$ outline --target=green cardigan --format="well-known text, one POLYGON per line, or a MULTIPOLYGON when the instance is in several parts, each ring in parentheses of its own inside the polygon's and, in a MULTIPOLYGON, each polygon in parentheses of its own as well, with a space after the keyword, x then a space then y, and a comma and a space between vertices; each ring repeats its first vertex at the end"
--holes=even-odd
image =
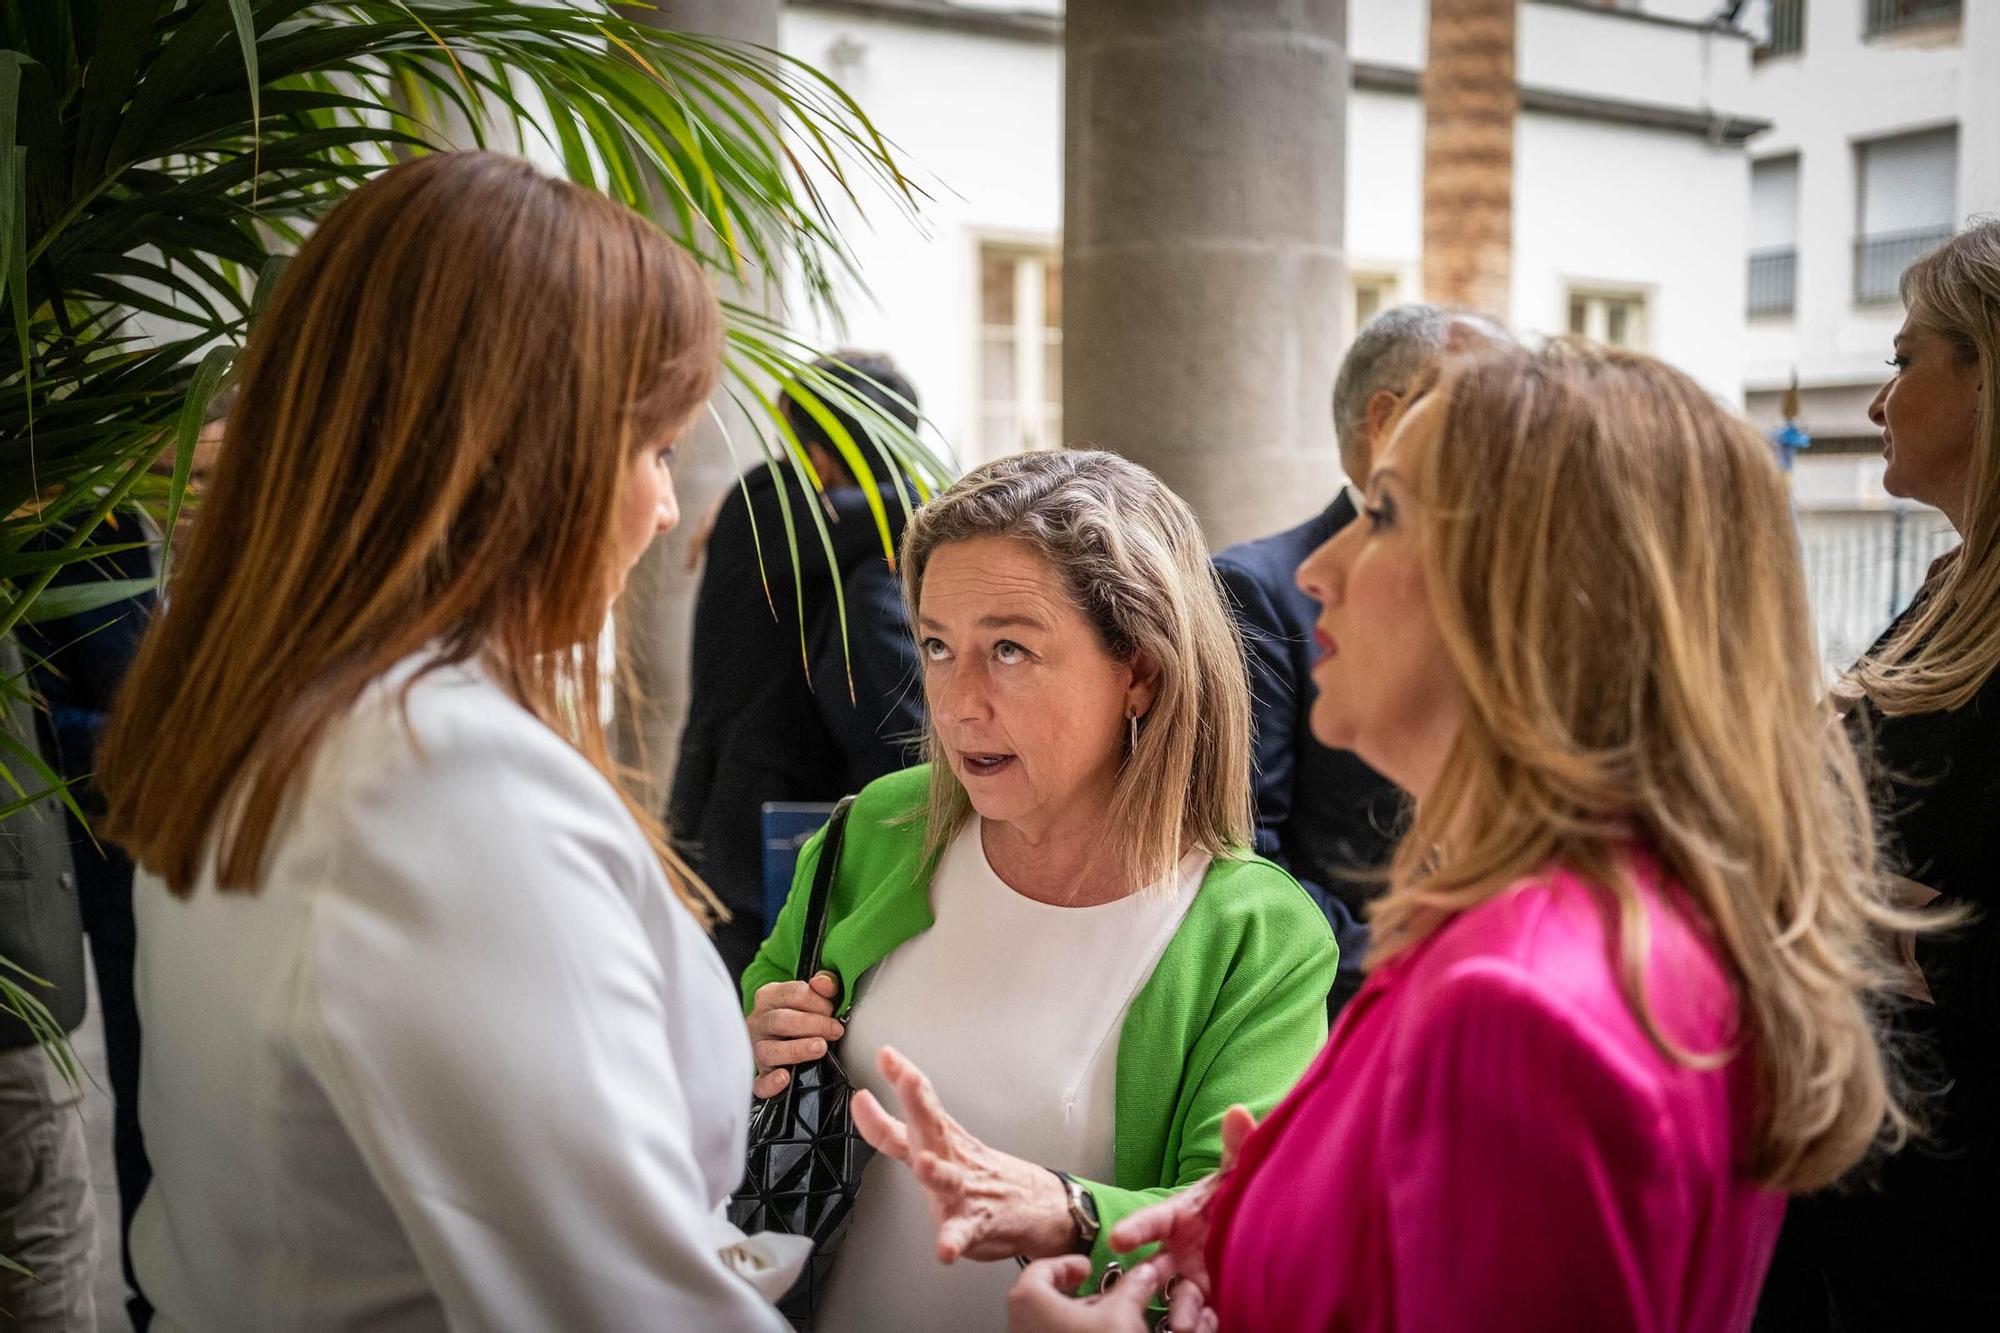
MULTIPOLYGON (((1218 1169, 1223 1115, 1233 1104, 1246 1104, 1261 1117, 1276 1103, 1320 1050, 1326 1036, 1326 998, 1335 975, 1337 948, 1326 920, 1306 893, 1284 870, 1261 858, 1215 859, 1177 932, 1130 1006, 1122 1028, 1115 1075, 1114 1178, 1108 1183, 1087 1182, 1103 1225, 1092 1259, 1098 1273, 1114 1258, 1107 1237, 1114 1222, 1218 1169)), ((822 961, 841 981, 841 1014, 846 1012, 859 979, 879 961, 933 924, 922 818, 930 769, 922 765, 878 780, 861 792, 851 812, 829 909, 822 961)), ((790 895, 773 930, 741 979, 746 1013, 761 985, 793 978, 821 837, 815 836, 802 850, 790 895)))

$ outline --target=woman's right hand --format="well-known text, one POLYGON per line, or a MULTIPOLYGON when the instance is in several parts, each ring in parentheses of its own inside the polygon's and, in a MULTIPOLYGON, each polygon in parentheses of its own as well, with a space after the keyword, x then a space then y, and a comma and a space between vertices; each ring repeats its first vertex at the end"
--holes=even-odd
POLYGON ((761 1099, 775 1095, 789 1083, 791 1077, 788 1067, 824 1056, 832 1042, 844 1035, 844 1025, 832 1016, 841 989, 837 976, 823 970, 806 983, 794 980, 769 983, 757 989, 748 1023, 757 1073, 752 1092, 761 1099))

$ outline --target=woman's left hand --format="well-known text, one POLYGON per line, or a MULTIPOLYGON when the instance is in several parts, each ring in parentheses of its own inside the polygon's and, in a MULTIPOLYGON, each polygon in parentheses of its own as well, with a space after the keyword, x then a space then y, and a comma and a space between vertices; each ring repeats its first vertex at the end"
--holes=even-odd
MULTIPOLYGON (((1169 1277, 1170 1265, 1164 1261, 1149 1261, 1134 1268, 1109 1293, 1080 1299, 1069 1294, 1091 1275, 1091 1262, 1082 1255, 1040 1260, 1028 1267, 1017 1280, 1008 1297, 1009 1333, 1148 1333, 1149 1308, 1160 1286, 1169 1277)), ((1189 1306, 1193 1321, 1185 1326, 1201 1333, 1213 1333, 1217 1326, 1212 1310, 1189 1306)))
POLYGON ((925 1190, 938 1229, 937 1258, 947 1264, 959 1259, 996 1260, 1021 1255, 1040 1257, 1062 1254, 1070 1248, 1076 1235, 1063 1185, 1051 1170, 993 1149, 970 1134, 945 1112, 930 1081, 913 1063, 886 1046, 878 1054, 878 1067, 895 1091, 908 1121, 893 1118, 867 1090, 856 1092, 851 1105, 856 1127, 875 1149, 906 1164, 925 1190))

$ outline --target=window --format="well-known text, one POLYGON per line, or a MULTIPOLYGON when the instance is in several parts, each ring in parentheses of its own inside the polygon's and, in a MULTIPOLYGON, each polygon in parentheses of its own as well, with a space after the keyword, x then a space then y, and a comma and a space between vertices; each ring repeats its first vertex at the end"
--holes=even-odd
POLYGON ((1950 235, 1957 210, 1958 147, 1956 126, 1857 144, 1857 228, 1854 269, 1854 298, 1858 303, 1896 300, 1899 276, 1910 263, 1950 235))
POLYGON ((1764 28, 1759 42, 1754 51, 1754 57, 1761 59, 1797 53, 1803 49, 1803 42, 1806 0, 1765 0, 1763 7, 1764 28))
POLYGON ((1747 313, 1753 317, 1792 314, 1795 303, 1800 163, 1796 154, 1754 162, 1751 177, 1751 230, 1748 260, 1747 313))
POLYGON ((1352 315, 1351 332, 1356 333, 1380 312, 1395 305, 1398 300, 1399 282, 1394 274, 1357 272, 1351 279, 1352 315))
POLYGON ((979 396, 978 450, 984 461, 1025 450, 1061 447, 1061 336, 1060 264, 1055 250, 988 245, 980 249, 979 396))
POLYGON ((1639 293, 1571 290, 1568 306, 1568 332, 1613 346, 1641 350, 1646 346, 1645 315, 1645 297, 1639 293))
POLYGON ((1961 18, 1963 0, 1867 0, 1866 36, 1874 36, 1926 23, 1961 18))

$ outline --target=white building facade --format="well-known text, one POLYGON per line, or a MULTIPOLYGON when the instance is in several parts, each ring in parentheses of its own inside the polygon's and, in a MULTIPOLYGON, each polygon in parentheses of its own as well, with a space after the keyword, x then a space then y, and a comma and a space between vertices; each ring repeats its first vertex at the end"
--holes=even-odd
POLYGON ((2000 213, 2000 0, 1753 0, 1741 17, 1760 37, 1745 106, 1773 127, 1752 142, 1750 229, 1746 236, 1746 405, 1753 420, 1770 428, 1781 422, 1787 388, 1797 379, 1800 422, 1814 440, 1795 465, 1794 486, 1824 654, 1831 669, 1853 659, 1912 595, 1931 559, 1956 541, 1940 514, 1890 498, 1883 490, 1879 431, 1867 420, 1867 405, 1888 374, 1893 338, 1904 317, 1896 282, 1905 265, 1974 216, 2000 213))
MULTIPOLYGON (((820 337, 893 354, 909 373, 937 427, 967 465, 1022 448, 1063 444, 1060 415, 1062 63, 1060 4, 952 4, 939 0, 792 0, 784 14, 783 47, 843 82, 931 191, 922 233, 898 219, 849 231, 871 293, 849 299, 845 332, 820 337)), ((1531 333, 1581 332, 1648 350, 1682 367, 1728 401, 1740 401, 1746 355, 1741 239, 1749 225, 1747 144, 1765 125, 1745 112, 1755 43, 1741 30, 1706 22, 1707 3, 1612 7, 1575 0, 1525 0, 1521 7, 1519 65, 1524 100, 1517 137, 1512 322, 1531 333)), ((1347 174, 1348 291, 1328 294, 1346 305, 1350 329, 1380 307, 1420 298, 1423 111, 1417 92, 1427 13, 1420 0, 1350 0, 1347 174)), ((1328 494, 1339 479, 1328 421, 1328 494)), ((1324 499, 1301 497, 1301 517, 1324 499)))

